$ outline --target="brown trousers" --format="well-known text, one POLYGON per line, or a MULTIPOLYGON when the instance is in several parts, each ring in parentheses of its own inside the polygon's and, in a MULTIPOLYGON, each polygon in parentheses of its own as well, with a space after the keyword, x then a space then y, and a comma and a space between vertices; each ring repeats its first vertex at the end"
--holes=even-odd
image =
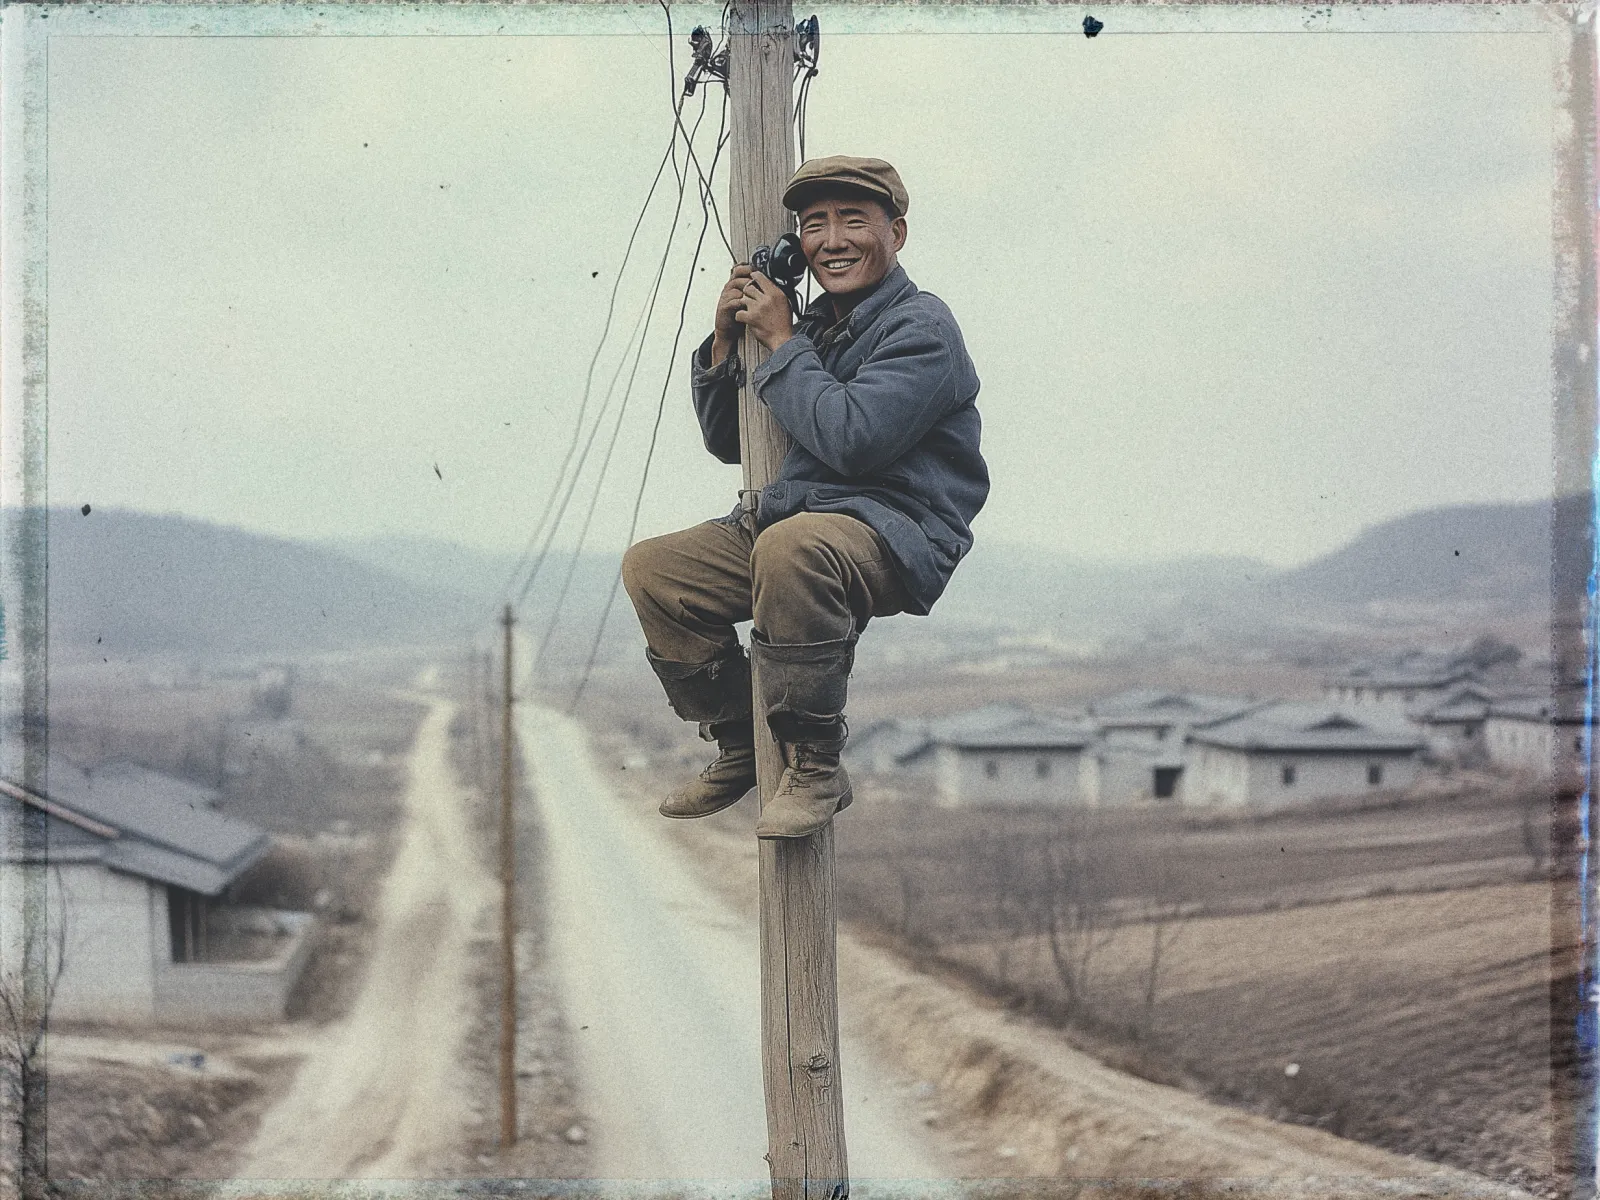
POLYGON ((750 620, 770 644, 802 644, 842 640, 863 629, 871 618, 902 612, 908 600, 881 538, 866 523, 842 514, 800 513, 770 525, 754 538, 745 526, 712 521, 634 544, 623 557, 623 582, 637 612, 650 650, 659 658, 686 663, 708 662, 736 646, 735 623, 750 620))

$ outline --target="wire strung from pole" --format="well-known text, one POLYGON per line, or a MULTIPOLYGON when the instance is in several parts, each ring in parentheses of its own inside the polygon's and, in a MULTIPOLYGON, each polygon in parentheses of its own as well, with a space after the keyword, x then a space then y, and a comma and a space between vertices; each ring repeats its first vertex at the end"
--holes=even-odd
MULTIPOLYGON (((702 48, 697 54, 695 67, 685 79, 684 96, 692 94, 699 77, 719 78, 714 72, 720 69, 725 108, 727 100, 726 59, 731 5, 724 4, 720 42, 713 46, 707 45, 710 39, 703 29, 697 27, 694 35, 703 35, 702 48)), ((684 134, 687 154, 696 171, 704 203, 708 200, 714 215, 719 235, 732 261, 737 262, 737 256, 725 231, 710 180, 702 169, 691 136, 684 134)), ((671 13, 666 0, 657 0, 667 16, 669 40, 671 36, 671 13)), ((682 103, 679 99, 674 108, 677 129, 682 133, 681 111, 682 103)), ((693 36, 690 43, 696 44, 693 36)))
MULTIPOLYGON (((651 435, 631 517, 627 543, 631 546, 635 536, 672 377, 672 369, 683 330, 700 252, 711 222, 709 206, 703 204, 702 226, 691 261, 666 375, 658 403, 651 435)), ((613 580, 575 692, 566 710, 570 714, 574 712, 589 682, 621 580, 620 566, 613 580)), ((713 176, 726 139, 719 128, 719 139, 712 165, 713 176)), ((723 108, 724 127, 726 116, 726 102, 723 108)))
MULTIPOLYGON (((539 565, 545 560, 575 491, 603 417, 603 408, 592 427, 545 536, 545 541, 539 556, 539 565)), ((674 241, 687 187, 687 175, 682 175, 668 233, 667 241, 648 300, 644 318, 645 336, 648 337, 648 322, 653 312, 660 283, 674 241)), ((537 568, 529 575, 518 595, 516 603, 519 607, 525 602, 537 572, 537 568)), ((626 363, 626 349, 622 361, 626 363)))
MULTIPOLYGON (((585 542, 602 494, 605 480, 625 417, 648 337, 650 319, 653 314, 676 233, 677 219, 687 187, 681 187, 674 213, 673 226, 656 275, 642 323, 644 334, 638 341, 632 367, 612 431, 572 556, 540 642, 530 664, 530 672, 538 665, 548 647, 558 625, 563 607, 575 576, 585 542)), ((588 438, 578 468, 580 474, 610 404, 611 395, 627 357, 627 350, 612 380, 607 396, 588 438)), ((705 114, 705 103, 702 95, 701 111, 694 124, 691 136, 696 133, 705 114)), ((578 477, 575 473, 573 483, 575 488, 578 477)))
POLYGON ((799 157, 802 164, 806 158, 806 118, 810 87, 819 70, 820 50, 820 28, 818 18, 814 15, 796 23, 794 38, 796 64, 794 78, 798 85, 792 118, 796 129, 799 157))
MULTIPOLYGON (((684 99, 676 96, 677 79, 670 10, 663 6, 667 16, 669 79, 672 90, 674 119, 668 145, 631 232, 609 297, 607 313, 600 337, 589 365, 578 415, 563 459, 541 511, 540 519, 501 590, 502 597, 507 598, 543 535, 544 541, 518 595, 517 604, 524 601, 546 560, 555 530, 555 524, 545 529, 582 434, 583 422, 591 396, 594 373, 611 328, 617 297, 636 239, 669 160, 680 186, 679 204, 684 180, 676 161, 677 140, 683 128, 679 116, 684 99)), ((723 25, 726 30, 727 8, 725 4, 723 25)))
MULTIPOLYGON (((619 437, 648 336, 648 327, 676 233, 676 225, 687 183, 687 173, 677 174, 675 151, 672 158, 679 183, 679 192, 667 245, 653 285, 643 322, 646 332, 639 342, 627 384, 575 547, 538 648, 530 665, 530 676, 552 641, 580 562, 583 548, 596 511, 619 437)), ((674 96, 671 104, 675 136, 682 134, 687 161, 695 163, 703 216, 708 204, 716 205, 710 179, 700 170, 694 143, 705 115, 706 97, 702 91, 700 110, 691 129, 685 131, 682 120, 682 107, 693 90, 687 86, 682 94, 674 96)), ((564 514, 610 404, 611 395, 628 353, 625 348, 622 360, 608 390, 606 399, 586 442, 576 470, 557 516, 557 525, 564 514)), ((717 156, 726 142, 727 92, 724 87, 717 139, 717 156)), ((700 48, 696 58, 709 58, 715 50, 703 29, 697 29, 695 42, 700 48)), ((661 3, 667 22, 669 41, 669 70, 676 79, 670 7, 661 3)))
MULTIPOLYGON (((494 607, 498 610, 504 598, 508 598, 513 586, 528 562, 550 516, 553 504, 580 438, 584 417, 589 403, 595 370, 611 329, 618 293, 639 232, 676 143, 677 133, 674 129, 672 139, 658 166, 643 204, 631 230, 610 296, 600 336, 590 361, 578 413, 567 449, 542 508, 540 518, 515 566, 500 590, 494 607)), ((530 585, 542 565, 542 553, 529 576, 530 585)))

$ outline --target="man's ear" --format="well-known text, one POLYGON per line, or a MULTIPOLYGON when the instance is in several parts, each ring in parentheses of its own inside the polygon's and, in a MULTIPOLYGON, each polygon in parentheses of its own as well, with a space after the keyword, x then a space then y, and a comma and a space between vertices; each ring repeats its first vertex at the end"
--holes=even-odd
POLYGON ((891 231, 893 242, 893 249, 897 253, 902 249, 906 241, 908 229, 905 218, 902 216, 894 218, 891 224, 891 231))

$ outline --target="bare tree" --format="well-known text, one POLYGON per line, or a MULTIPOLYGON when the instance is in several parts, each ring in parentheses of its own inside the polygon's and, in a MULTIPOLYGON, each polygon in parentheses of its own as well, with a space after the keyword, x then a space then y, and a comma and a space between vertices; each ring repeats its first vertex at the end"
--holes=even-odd
POLYGON ((58 868, 55 874, 62 912, 53 929, 40 930, 36 921, 25 921, 18 960, 0 969, 0 1085, 15 1139, 17 1187, 24 1200, 38 1200, 51 1194, 46 1161, 45 1130, 46 1077, 43 1047, 50 1014, 67 960, 66 898, 58 868))
POLYGON ((1151 932, 1151 946, 1146 965, 1139 1036, 1149 1040, 1155 1033, 1155 1011, 1159 993, 1162 966, 1167 952, 1185 932, 1184 916, 1187 905, 1181 878, 1175 827, 1169 826, 1161 835, 1147 840, 1149 883, 1144 907, 1151 932))
POLYGON ((1093 876, 1092 857, 1082 813, 1069 813, 1061 825, 1045 834, 1037 844, 1044 888, 1036 915, 1042 922, 1055 973, 1062 989, 1066 1015, 1082 1015, 1089 1011, 1094 956, 1114 937, 1108 905, 1093 876))

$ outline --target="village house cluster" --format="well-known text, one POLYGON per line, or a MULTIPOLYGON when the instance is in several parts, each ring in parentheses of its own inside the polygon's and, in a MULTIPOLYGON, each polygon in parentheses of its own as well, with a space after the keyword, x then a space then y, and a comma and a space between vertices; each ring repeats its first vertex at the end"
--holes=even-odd
POLYGON ((1003 702, 939 719, 888 719, 857 732, 847 752, 852 770, 920 792, 941 806, 1058 804, 1097 807, 1156 804, 1227 808, 1275 807, 1410 788, 1425 769, 1447 765, 1495 770, 1536 778, 1548 775, 1559 738, 1570 738, 1579 752, 1584 729, 1582 695, 1533 690, 1527 677, 1458 654, 1420 652, 1349 667, 1326 678, 1321 700, 1296 701, 1139 688, 1095 701, 1080 711, 1037 710, 1003 702))

